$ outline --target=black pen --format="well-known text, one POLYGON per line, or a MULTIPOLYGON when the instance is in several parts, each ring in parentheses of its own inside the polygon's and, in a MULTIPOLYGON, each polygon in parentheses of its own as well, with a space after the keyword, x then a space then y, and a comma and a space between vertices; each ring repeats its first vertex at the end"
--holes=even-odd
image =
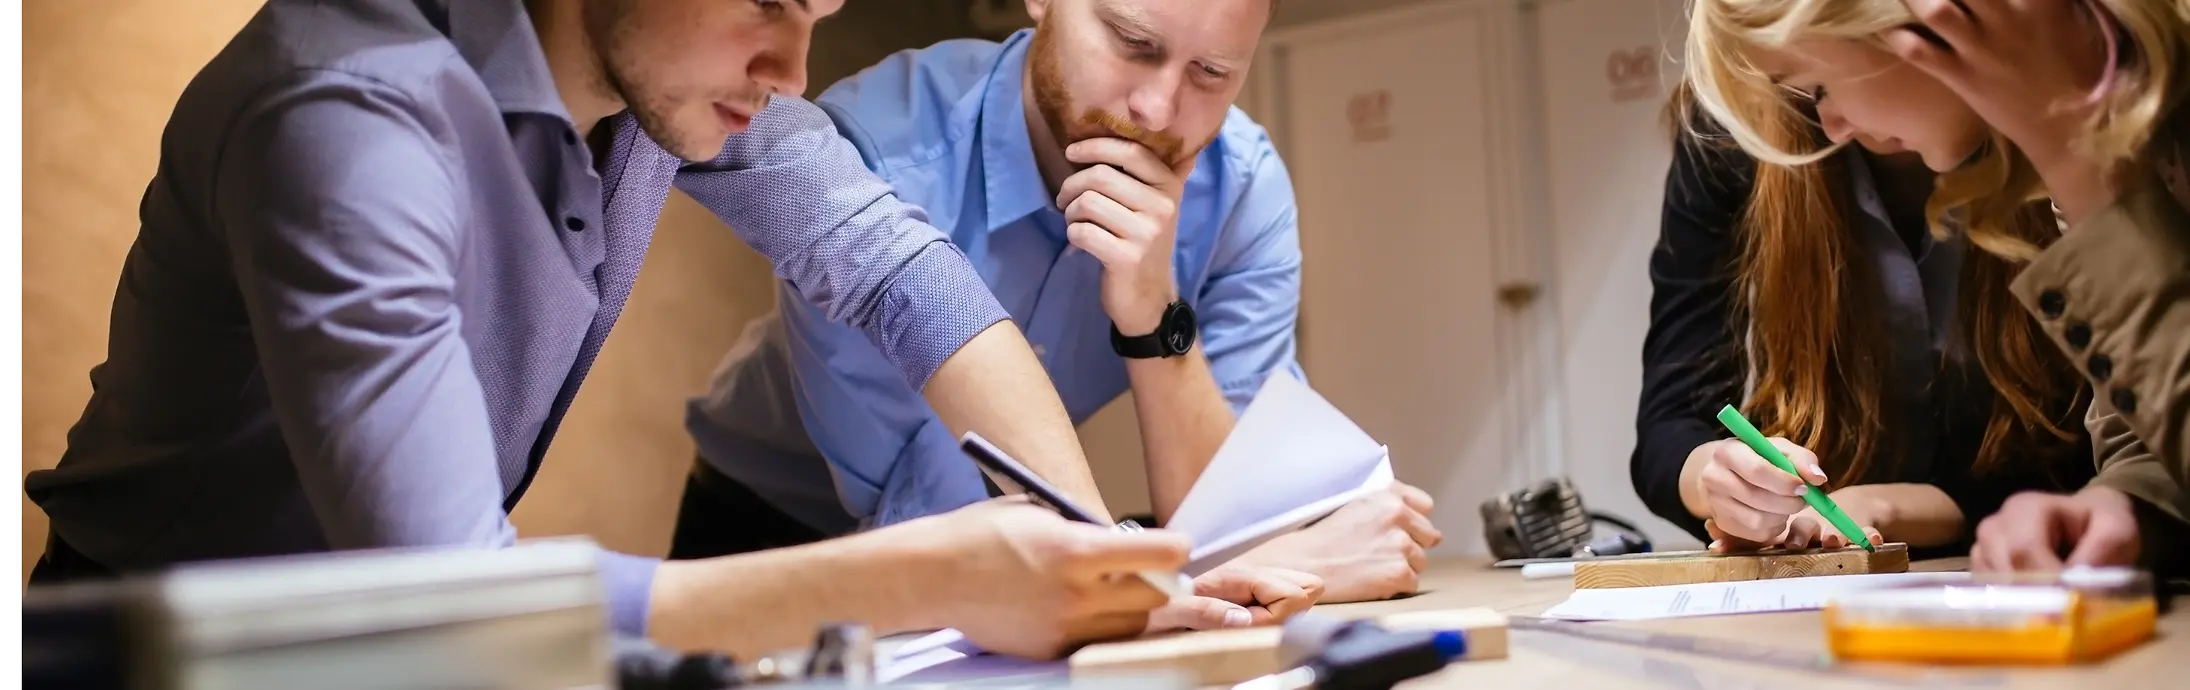
MULTIPOLYGON (((1033 495, 1038 503, 1050 508, 1069 520, 1098 525, 1110 524, 1106 518, 1094 514, 1068 499, 1064 494, 976 433, 968 431, 961 440, 963 450, 1007 492, 1015 486, 1022 491, 1033 495)), ((1145 570, 1136 574, 1150 586, 1172 598, 1184 597, 1192 593, 1192 579, 1182 574, 1145 570)), ((1114 526, 1122 530, 1137 530, 1139 526, 1126 523, 1114 526)))

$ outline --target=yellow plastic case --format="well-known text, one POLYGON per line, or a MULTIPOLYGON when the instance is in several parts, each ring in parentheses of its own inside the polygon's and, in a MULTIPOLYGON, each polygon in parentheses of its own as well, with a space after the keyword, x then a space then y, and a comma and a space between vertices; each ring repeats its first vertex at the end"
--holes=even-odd
POLYGON ((2063 665, 2101 660, 2142 643, 2155 635, 2157 604, 2149 575, 2130 569, 2078 569, 2046 574, 1979 575, 1965 583, 1888 588, 1847 594, 1829 603, 1823 613, 1831 652, 1840 660, 1972 664, 2063 665))

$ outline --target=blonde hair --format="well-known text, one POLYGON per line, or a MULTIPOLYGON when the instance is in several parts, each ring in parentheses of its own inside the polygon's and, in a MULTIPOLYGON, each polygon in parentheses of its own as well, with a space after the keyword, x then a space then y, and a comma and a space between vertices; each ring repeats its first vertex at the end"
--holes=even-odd
MULTIPOLYGON (((1783 50, 1797 41, 1810 38, 1876 41, 1880 32, 1920 22, 1900 0, 1693 0, 1686 53, 1686 79, 1693 90, 1693 103, 1723 127, 1728 137, 1762 163, 1784 166, 1806 166, 1834 153, 1841 145, 1828 145, 1804 152, 1780 133, 1789 117, 1800 117, 1796 95, 1777 84, 1749 58, 1758 50, 1783 50)), ((2088 0, 2102 4, 2121 29, 2115 67, 2077 146, 2100 161, 2134 161, 2181 99, 2181 68, 2190 39, 2190 0, 2088 0)), ((1925 212, 1934 234, 1944 238, 1952 231, 1944 219, 1958 211, 1971 242, 1988 252, 2019 263, 2034 257, 2038 246, 2007 229, 2028 202, 2045 197, 2041 181, 2031 163, 2004 137, 1993 131, 1980 152, 1964 166, 1939 176, 1925 212)))

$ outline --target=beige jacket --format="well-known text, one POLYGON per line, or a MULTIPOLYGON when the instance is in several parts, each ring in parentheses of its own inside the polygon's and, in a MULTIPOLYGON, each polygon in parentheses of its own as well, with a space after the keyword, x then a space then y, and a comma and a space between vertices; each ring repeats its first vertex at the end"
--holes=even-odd
POLYGON ((2118 489, 2140 500, 2146 563, 2182 571, 2190 549, 2190 453, 2190 211, 2190 188, 2178 155, 2172 155, 2143 183, 2047 249, 2013 282, 2012 290, 2092 384, 2095 397, 2087 423, 2100 467, 2094 483, 2118 489))

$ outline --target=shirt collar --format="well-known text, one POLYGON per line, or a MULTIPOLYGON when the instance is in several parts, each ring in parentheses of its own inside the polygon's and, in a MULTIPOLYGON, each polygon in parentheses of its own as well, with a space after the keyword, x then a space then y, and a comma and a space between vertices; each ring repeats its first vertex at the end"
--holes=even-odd
POLYGON ((987 79, 980 112, 980 143, 986 206, 986 230, 992 232, 1038 211, 1053 210, 1054 206, 1035 160, 1025 114, 1023 84, 1032 29, 1022 29, 1006 39, 987 79))
POLYGON ((568 122, 570 118, 561 101, 538 38, 521 0, 451 0, 448 4, 447 35, 459 53, 478 75, 499 108, 506 113, 535 113, 557 116, 568 122))

